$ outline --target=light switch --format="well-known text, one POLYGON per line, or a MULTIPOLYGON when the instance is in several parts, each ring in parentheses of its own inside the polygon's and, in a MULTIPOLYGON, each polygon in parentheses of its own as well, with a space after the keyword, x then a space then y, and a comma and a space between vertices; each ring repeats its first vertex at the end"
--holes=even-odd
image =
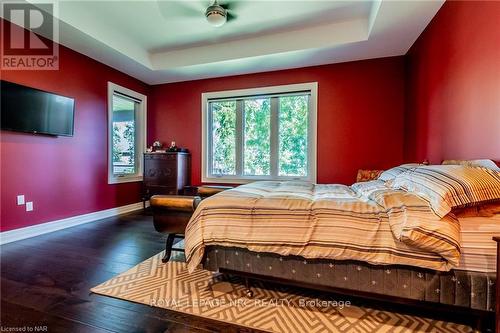
POLYGON ((25 199, 24 195, 18 195, 17 198, 17 205, 24 205, 25 203, 25 199))
POLYGON ((26 202, 26 211, 33 211, 33 202, 26 202))

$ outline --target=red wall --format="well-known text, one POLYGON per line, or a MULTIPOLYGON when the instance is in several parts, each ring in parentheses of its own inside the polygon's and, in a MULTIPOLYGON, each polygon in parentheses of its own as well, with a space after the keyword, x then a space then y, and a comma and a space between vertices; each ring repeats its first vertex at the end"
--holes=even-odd
POLYGON ((438 163, 443 159, 461 159, 484 158, 500 159, 500 2, 492 1, 447 1, 431 23, 410 50, 407 56, 407 111, 405 125, 405 156, 407 160, 421 160, 428 158, 431 162, 438 163))
POLYGON ((2 131, 0 136, 1 148, 1 201, 0 230, 4 231, 26 226, 124 205, 140 201, 140 183, 131 183, 116 185, 107 185, 107 82, 111 81, 142 93, 147 93, 149 87, 141 82, 89 58, 64 47, 60 47, 60 69, 56 71, 1 71, 1 79, 22 84, 75 98, 75 137, 50 137, 2 131), (16 205, 17 194, 25 194, 26 200, 34 202, 34 211, 26 212, 25 207, 16 205))
POLYGON ((469 2, 447 1, 405 57, 396 57, 212 79, 167 84, 149 87, 141 82, 71 50, 60 47, 60 71, 5 71, 1 73, 2 79, 73 97, 76 101, 75 136, 54 138, 1 131, 1 192, 0 231, 8 230, 123 205, 139 201, 140 183, 107 185, 107 80, 148 94, 148 142, 158 139, 166 143, 175 140, 179 146, 189 148, 192 153, 192 182, 199 185, 201 176, 201 92, 317 81, 319 85, 318 124, 318 183, 353 183, 358 168, 387 168, 405 161, 420 161, 427 158, 434 163, 446 158, 491 158, 500 160, 500 31, 500 2, 469 2), (34 201, 35 210, 29 213, 16 204, 16 194, 25 194, 27 201, 34 201))
POLYGON ((199 184, 201 179, 201 93, 206 92, 318 81, 318 183, 353 183, 358 168, 388 168, 401 162, 403 158, 404 72, 404 57, 387 58, 305 68, 168 84, 153 86, 149 103, 148 142, 158 139, 166 143, 175 140, 177 145, 190 149, 192 156, 192 184, 199 184))

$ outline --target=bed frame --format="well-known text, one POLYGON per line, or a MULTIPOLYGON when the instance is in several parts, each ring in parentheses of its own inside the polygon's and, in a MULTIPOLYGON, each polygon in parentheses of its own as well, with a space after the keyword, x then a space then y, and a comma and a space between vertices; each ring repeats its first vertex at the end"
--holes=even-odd
MULTIPOLYGON (((247 285, 247 292, 251 297, 250 279, 263 280, 288 285, 325 291, 353 297, 404 305, 438 315, 451 314, 455 319, 473 318, 473 325, 478 331, 500 333, 500 237, 492 237, 497 243, 497 264, 496 273, 487 273, 458 270, 442 272, 407 266, 388 266, 372 265, 357 261, 321 260, 305 260, 301 257, 293 256, 281 256, 269 253, 258 253, 239 248, 233 248, 218 246, 210 246, 206 248, 202 263, 204 269, 243 277, 247 285)), ((170 210, 166 215, 168 219, 173 214, 170 210)), ((158 212, 153 211, 156 219, 158 212)), ((495 162, 500 167, 500 160, 495 162)))
POLYGON ((407 266, 387 266, 373 265, 358 261, 307 259, 295 256, 282 256, 270 253, 258 253, 239 248, 212 246, 206 248, 202 264, 204 269, 241 277, 246 281, 248 296, 252 296, 250 280, 262 280, 282 284, 319 290, 347 296, 408 306, 408 308, 446 316, 463 321, 465 319, 478 330, 484 332, 493 332, 493 324, 497 333, 500 333, 500 282, 500 241, 500 237, 494 237, 497 244, 497 273, 487 273, 458 270, 442 272, 407 266), (492 324, 495 317, 496 323, 492 324))

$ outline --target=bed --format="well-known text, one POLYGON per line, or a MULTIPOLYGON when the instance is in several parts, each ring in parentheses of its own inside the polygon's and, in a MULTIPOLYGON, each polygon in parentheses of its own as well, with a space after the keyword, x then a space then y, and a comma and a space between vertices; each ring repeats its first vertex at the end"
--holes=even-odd
MULTIPOLYGON (((374 181, 359 183, 348 186, 335 184, 321 185, 296 181, 282 182, 256 182, 223 192, 205 200, 198 207, 186 229, 186 258, 190 271, 201 264, 205 269, 239 275, 248 278, 263 279, 352 295, 463 313, 473 314, 481 319, 491 317, 498 302, 496 268, 496 248, 491 236, 500 234, 499 187, 483 191, 480 198, 476 195, 448 197, 439 192, 438 199, 428 192, 430 187, 418 188, 420 177, 442 175, 442 169, 462 175, 459 167, 430 167, 404 166, 399 170, 392 170, 374 181), (465 199, 480 200, 482 205, 472 206, 465 203, 465 199)), ((495 187, 500 183, 498 171, 485 171, 495 187)), ((467 167, 466 172, 484 172, 483 168, 467 167)), ((464 191, 470 194, 471 187, 464 187, 464 191)))

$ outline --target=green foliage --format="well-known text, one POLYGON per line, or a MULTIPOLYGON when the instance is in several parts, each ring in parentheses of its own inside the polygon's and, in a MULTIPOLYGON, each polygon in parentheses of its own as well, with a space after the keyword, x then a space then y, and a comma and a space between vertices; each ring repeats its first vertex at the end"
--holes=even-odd
MULTIPOLYGON (((237 135, 236 131, 237 109, 237 103, 242 103, 243 109, 243 131, 241 138, 243 146, 243 175, 271 175, 271 98, 254 98, 239 102, 235 101, 211 102, 212 116, 212 168, 214 174, 227 175, 236 175, 236 167, 237 159, 236 155, 237 135)), ((279 107, 278 116, 279 122, 278 135, 279 143, 277 148, 278 152, 278 170, 279 176, 295 176, 299 177, 307 175, 308 141, 308 111, 309 97, 304 95, 293 96, 273 97, 278 98, 279 107)))
POLYGON ((135 167, 134 163, 135 159, 135 122, 118 122, 113 124, 112 143, 112 154, 113 164, 116 164, 115 169, 117 173, 135 173, 135 167))
POLYGON ((225 101, 223 102, 212 102, 212 129, 213 133, 212 140, 213 140, 212 165, 214 174, 229 175, 234 175, 236 172, 236 156, 235 152, 236 142, 236 101, 225 101))
POLYGON ((270 98, 264 99, 252 99, 244 101, 244 175, 270 175, 270 98))
POLYGON ((307 176, 307 160, 308 142, 307 138, 308 120, 308 96, 289 96, 280 98, 279 107, 279 176, 307 176))
POLYGON ((120 139, 119 129, 117 125, 115 124, 113 124, 112 143, 113 147, 112 152, 112 158, 113 162, 119 162, 121 157, 121 155, 119 151, 119 146, 118 146, 120 139))
POLYGON ((123 133, 123 137, 124 139, 127 143, 127 149, 124 151, 129 154, 128 155, 131 162, 135 161, 135 136, 136 138, 135 131, 135 122, 127 122, 123 133))
POLYGON ((113 118, 112 149, 113 171, 116 174, 127 174, 135 172, 135 159, 136 155, 135 148, 136 137, 135 120, 135 110, 137 103, 128 99, 113 94, 113 118))

